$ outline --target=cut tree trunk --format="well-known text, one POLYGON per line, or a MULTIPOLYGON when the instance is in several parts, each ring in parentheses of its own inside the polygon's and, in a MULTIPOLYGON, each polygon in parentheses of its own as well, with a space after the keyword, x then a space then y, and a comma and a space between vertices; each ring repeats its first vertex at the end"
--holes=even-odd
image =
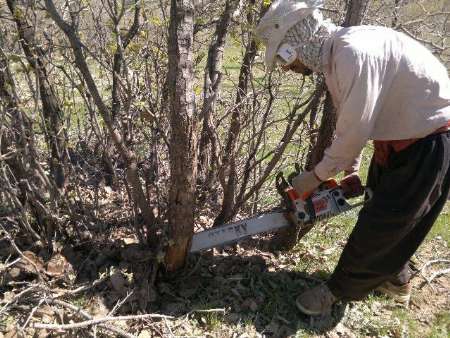
POLYGON ((171 130, 170 149, 170 159, 171 177, 169 197, 169 234, 170 244, 166 253, 166 267, 168 271, 173 271, 183 266, 194 228, 195 187, 197 168, 197 117, 194 112, 193 69, 193 38, 194 8, 193 1, 181 0, 171 0, 169 36, 168 46, 169 66, 168 72, 169 108, 171 130))

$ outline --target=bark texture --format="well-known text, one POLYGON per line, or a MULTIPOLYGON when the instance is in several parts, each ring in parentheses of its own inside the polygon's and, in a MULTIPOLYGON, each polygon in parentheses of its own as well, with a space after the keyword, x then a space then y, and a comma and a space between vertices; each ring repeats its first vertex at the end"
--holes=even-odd
POLYGON ((346 15, 343 25, 344 27, 355 26, 360 25, 362 22, 368 6, 369 0, 348 0, 347 4, 347 8, 346 15))
POLYGON ((197 170, 197 117, 194 110, 193 71, 193 40, 194 6, 192 1, 182 0, 171 0, 169 36, 168 44, 169 48, 168 90, 170 122, 171 129, 170 150, 170 157, 171 179, 169 195, 169 231, 170 245, 166 254, 166 267, 170 272, 183 266, 194 227, 195 186, 197 170))
MULTIPOLYGON (((241 128, 241 114, 243 110, 242 103, 247 94, 251 71, 251 67, 257 51, 257 45, 255 40, 251 38, 246 48, 240 71, 236 95, 235 106, 232 112, 230 126, 227 135, 226 144, 220 169, 219 176, 223 190, 223 201, 221 210, 214 222, 215 226, 221 224, 230 220, 233 215, 232 212, 234 208, 235 202, 237 180, 236 161, 236 146, 241 128)), ((253 25, 255 21, 255 14, 250 9, 247 14, 247 21, 249 25, 253 25)), ((248 2, 252 8, 256 1, 252 0, 248 2)))
POLYGON ((205 68, 204 81, 204 99, 201 113, 202 125, 202 129, 199 147, 199 166, 201 177, 204 181, 210 182, 215 175, 215 167, 217 163, 217 141, 215 138, 214 127, 212 119, 212 115, 214 111, 215 102, 218 94, 221 75, 220 71, 223 52, 233 13, 239 4, 239 0, 226 0, 225 8, 216 27, 212 41, 208 49, 207 63, 205 68))
POLYGON ((66 178, 65 170, 66 154, 66 143, 63 128, 64 124, 63 120, 64 116, 63 111, 57 97, 48 72, 46 64, 45 52, 39 46, 35 39, 33 26, 28 23, 25 14, 24 8, 18 4, 16 0, 7 0, 7 4, 15 22, 18 30, 21 45, 27 60, 32 69, 35 73, 38 80, 40 97, 42 104, 42 110, 46 124, 46 134, 47 142, 51 150, 50 168, 52 176, 57 186, 60 188, 64 187, 66 178))

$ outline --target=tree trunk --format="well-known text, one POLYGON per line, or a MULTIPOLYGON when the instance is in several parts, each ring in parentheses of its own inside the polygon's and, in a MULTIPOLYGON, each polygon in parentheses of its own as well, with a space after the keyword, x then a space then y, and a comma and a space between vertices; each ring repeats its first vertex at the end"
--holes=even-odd
POLYGON ((169 231, 170 245, 166 254, 166 264, 168 271, 173 271, 183 266, 193 232, 194 224, 195 186, 197 170, 197 118, 194 111, 193 70, 193 32, 194 10, 193 1, 185 0, 171 0, 169 36, 168 47, 169 65, 168 74, 170 122, 171 127, 170 154, 171 179, 169 197, 169 231))
POLYGON ((207 186, 209 186, 208 181, 215 176, 213 166, 216 166, 216 143, 213 131, 214 127, 211 120, 219 87, 220 79, 220 74, 221 60, 223 56, 223 50, 233 13, 236 9, 239 2, 238 0, 227 0, 224 11, 216 27, 213 40, 210 45, 208 51, 207 63, 205 69, 204 91, 203 106, 201 114, 201 118, 203 123, 199 149, 199 175, 205 181, 207 186))
POLYGON ((316 165, 320 162, 323 156, 325 150, 331 145, 336 125, 336 116, 330 93, 324 89, 319 88, 316 90, 320 91, 325 92, 325 99, 323 107, 322 116, 316 143, 313 147, 311 152, 308 157, 308 162, 306 166, 306 170, 313 170, 316 165))
POLYGON ((399 16, 399 11, 401 3, 402 0, 394 0, 393 17, 391 23, 391 27, 394 29, 398 28, 397 27, 399 16))
POLYGON ((348 0, 347 5, 347 9, 346 16, 344 22, 342 26, 345 27, 356 26, 361 24, 364 18, 365 13, 368 6, 369 0, 348 0))
MULTIPOLYGON (((123 13, 117 14, 117 6, 114 7, 115 11, 113 19, 114 25, 114 29, 117 45, 116 50, 114 54, 112 68, 111 118, 113 123, 117 123, 117 118, 120 112, 122 105, 120 98, 120 84, 123 65, 124 52, 132 40, 138 32, 140 21, 140 16, 141 6, 140 1, 134 0, 134 17, 133 22, 129 29, 125 35, 121 34, 121 30, 119 29, 121 18, 123 17, 123 13)), ((105 174, 105 181, 107 185, 114 186, 116 181, 115 171, 111 159, 111 155, 113 152, 112 145, 108 142, 107 142, 103 151, 102 158, 105 174)))
MULTIPOLYGON (((230 126, 227 136, 226 144, 221 165, 219 176, 223 189, 223 201, 221 211, 214 221, 214 225, 219 225, 230 220, 235 203, 237 176, 235 159, 236 155, 236 146, 239 136, 241 128, 241 114, 243 109, 242 102, 246 96, 248 88, 248 84, 250 77, 251 69, 257 50, 257 43, 252 37, 246 49, 240 71, 238 84, 235 103, 235 107, 232 112, 230 126)), ((254 15, 253 11, 249 10, 247 16, 247 21, 248 25, 253 25, 254 21, 254 15)), ((253 7, 256 0, 251 0, 248 5, 253 7)))
MULTIPOLYGON (((26 141, 25 128, 22 114, 18 108, 18 103, 14 94, 15 84, 10 72, 8 61, 5 54, 0 50, 0 101, 5 110, 7 115, 10 115, 11 121, 11 126, 5 129, 5 132, 1 134, 1 143, 0 154, 4 155, 9 153, 12 149, 13 143, 15 142, 16 151, 22 151, 25 155, 26 141)), ((21 159, 22 156, 19 157, 19 153, 6 160, 16 178, 19 180, 26 177, 26 171, 21 159)), ((0 35, 0 49, 1 47, 2 38, 0 35)))
POLYGON ((65 171, 65 164, 67 159, 66 152, 66 142, 63 130, 63 112, 50 80, 46 66, 45 55, 44 51, 38 46, 35 40, 33 28, 27 21, 23 8, 18 5, 16 0, 7 0, 7 3, 14 20, 17 26, 21 44, 28 62, 38 78, 40 98, 42 103, 42 110, 45 120, 47 141, 51 150, 50 169, 55 183, 58 188, 64 188, 66 178, 65 171))
MULTIPOLYGON (((291 226, 280 230, 273 236, 271 245, 274 249, 281 250, 291 250, 297 243, 312 227, 302 227, 298 226, 291 226)), ((306 113, 312 114, 320 108, 320 105, 323 94, 323 90, 316 90, 310 104, 306 110, 306 113)), ((328 132, 325 127, 331 125, 323 123, 319 132, 319 136, 321 133, 328 132), (324 127, 324 131, 322 131, 322 127, 324 127)), ((318 88, 322 88, 321 81, 318 85, 318 88)), ((323 109, 329 109, 328 107, 323 109)))

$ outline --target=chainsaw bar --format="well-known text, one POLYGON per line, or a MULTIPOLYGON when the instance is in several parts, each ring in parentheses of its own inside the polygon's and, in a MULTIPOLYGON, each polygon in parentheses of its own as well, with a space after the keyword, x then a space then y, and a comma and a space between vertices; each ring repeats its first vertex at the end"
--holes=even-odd
POLYGON ((269 232, 284 227, 290 226, 291 224, 285 217, 283 211, 278 212, 271 212, 262 214, 255 217, 244 219, 233 223, 227 224, 197 233, 193 235, 190 251, 191 253, 212 248, 217 246, 221 246, 237 242, 247 237, 264 232, 269 232))
POLYGON ((277 230, 284 227, 293 226, 310 226, 318 220, 329 218, 350 210, 362 205, 371 199, 372 193, 369 188, 365 188, 366 196, 365 200, 355 204, 350 204, 347 200, 341 187, 333 180, 325 181, 318 189, 308 196, 299 196, 293 188, 289 185, 281 174, 277 176, 277 189, 283 199, 285 208, 260 214, 256 216, 238 221, 233 223, 223 225, 193 234, 190 250, 191 253, 219 246, 222 246, 237 242, 245 238, 258 234, 277 230))

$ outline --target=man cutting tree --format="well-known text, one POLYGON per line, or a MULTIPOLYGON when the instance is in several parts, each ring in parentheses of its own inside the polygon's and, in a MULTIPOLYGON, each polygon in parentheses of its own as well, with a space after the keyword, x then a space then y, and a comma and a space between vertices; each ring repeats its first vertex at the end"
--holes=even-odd
POLYGON ((429 231, 448 199, 450 186, 450 81, 445 67, 422 45, 405 35, 388 28, 372 26, 340 27, 323 20, 319 8, 322 4, 321 0, 291 1, 274 1, 256 28, 256 34, 266 46, 265 63, 270 70, 278 63, 282 69, 307 75, 313 72, 323 74, 337 113, 336 137, 313 170, 301 173, 293 179, 292 185, 299 194, 315 190, 322 182, 344 171, 346 175, 341 185, 360 188, 358 173, 361 152, 368 140, 374 140, 374 152, 366 184, 373 190, 374 196, 361 210, 357 221, 334 271, 327 282, 301 294, 296 301, 298 308, 307 315, 317 315, 328 312, 337 300, 359 300, 376 289, 407 303, 411 293, 409 261, 429 231))

